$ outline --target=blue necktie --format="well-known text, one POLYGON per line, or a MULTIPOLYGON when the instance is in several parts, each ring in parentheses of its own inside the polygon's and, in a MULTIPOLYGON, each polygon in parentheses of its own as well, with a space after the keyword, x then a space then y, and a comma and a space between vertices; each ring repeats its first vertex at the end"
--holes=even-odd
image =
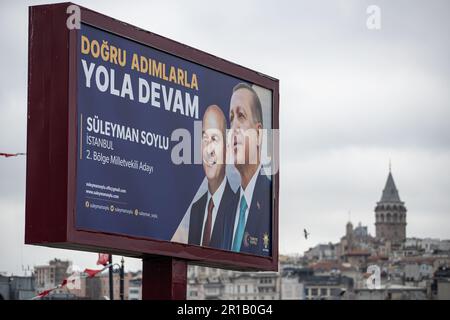
POLYGON ((232 250, 239 253, 241 245, 245 227, 245 213, 247 209, 247 204, 244 195, 242 195, 240 203, 240 210, 239 219, 233 243, 233 246, 232 250))

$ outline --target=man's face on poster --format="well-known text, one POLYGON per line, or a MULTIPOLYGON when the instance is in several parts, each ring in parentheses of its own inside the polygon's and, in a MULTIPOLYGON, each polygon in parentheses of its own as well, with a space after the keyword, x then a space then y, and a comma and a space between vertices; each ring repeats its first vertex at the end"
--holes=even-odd
POLYGON ((251 91, 244 88, 242 88, 235 91, 231 97, 230 106, 230 116, 231 138, 230 144, 235 165, 238 166, 244 164, 253 164, 257 163, 259 148, 259 131, 262 127, 261 123, 255 120, 253 105, 253 97, 251 91))
POLYGON ((223 178, 225 167, 225 117, 220 109, 216 106, 214 107, 209 107, 205 113, 203 120, 202 135, 202 150, 203 166, 207 179, 210 180, 223 178))

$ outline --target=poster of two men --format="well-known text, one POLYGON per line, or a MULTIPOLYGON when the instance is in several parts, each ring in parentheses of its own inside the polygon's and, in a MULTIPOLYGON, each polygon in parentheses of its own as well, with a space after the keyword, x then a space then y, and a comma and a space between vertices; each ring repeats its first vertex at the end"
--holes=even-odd
POLYGON ((271 92, 267 89, 241 82, 236 85, 230 93, 229 106, 210 105, 205 110, 202 120, 201 156, 205 178, 172 240, 200 246, 263 256, 271 256, 272 222, 272 182, 269 170, 265 170, 263 163, 265 152, 261 149, 267 149, 267 138, 263 133, 265 128, 271 128, 271 92))
POLYGON ((105 42, 145 58, 138 61, 152 61, 151 72, 142 62, 139 69, 131 62, 123 68, 113 65, 109 73, 103 64, 108 63, 80 50, 77 110, 79 120, 77 170, 77 228, 190 245, 195 251, 195 246, 271 258, 273 249, 273 159, 273 124, 274 96, 271 81, 254 83, 241 77, 204 66, 90 27, 84 26, 81 36, 92 41, 105 42), (118 96, 114 90, 104 90, 103 84, 122 83, 130 90, 126 97, 118 96), (88 138, 105 141, 114 148, 109 149, 90 144, 88 138), (141 164, 151 167, 151 171, 141 170, 141 164), (94 121, 98 131, 88 125, 94 121), (197 79, 186 84, 185 79, 197 79))

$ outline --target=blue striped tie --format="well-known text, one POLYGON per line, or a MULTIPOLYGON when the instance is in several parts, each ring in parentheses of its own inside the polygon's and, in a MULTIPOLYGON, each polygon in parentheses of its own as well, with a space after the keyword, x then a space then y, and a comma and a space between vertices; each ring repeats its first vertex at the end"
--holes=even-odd
POLYGON ((239 252, 240 250, 241 245, 245 227, 245 213, 247 209, 247 204, 244 195, 242 195, 240 203, 240 210, 239 219, 233 243, 232 251, 239 252))

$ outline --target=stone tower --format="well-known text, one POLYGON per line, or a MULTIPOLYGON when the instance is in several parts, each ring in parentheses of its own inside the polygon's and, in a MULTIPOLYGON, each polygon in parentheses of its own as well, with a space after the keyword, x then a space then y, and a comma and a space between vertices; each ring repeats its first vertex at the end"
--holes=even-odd
POLYGON ((404 241, 406 237, 406 214, 407 210, 404 204, 400 199, 400 198, 390 169, 389 172, 385 187, 383 191, 381 199, 377 204, 375 208, 375 216, 376 238, 386 241, 390 241, 393 248, 398 248, 404 241))

